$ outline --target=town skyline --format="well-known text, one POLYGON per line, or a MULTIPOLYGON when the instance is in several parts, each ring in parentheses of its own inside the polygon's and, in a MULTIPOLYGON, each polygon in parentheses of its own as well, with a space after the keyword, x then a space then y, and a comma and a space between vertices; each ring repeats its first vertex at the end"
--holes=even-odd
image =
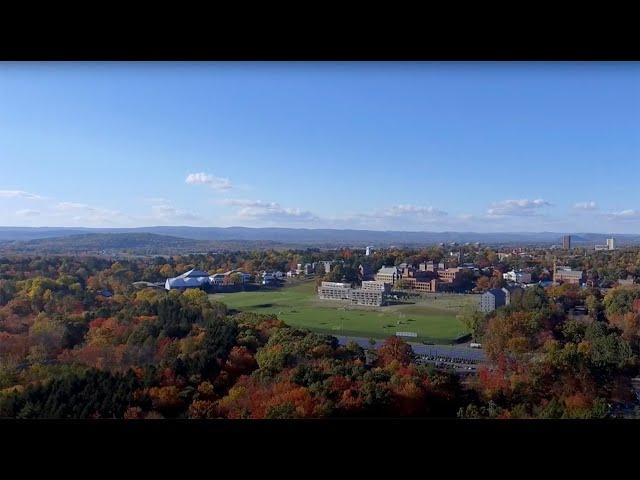
POLYGON ((5 64, 0 65, 0 225, 14 227, 87 227, 126 228, 164 225, 310 228, 426 232, 545 232, 621 234, 640 234, 640 199, 633 183, 639 172, 640 120, 640 68, 637 64, 593 63, 521 63, 507 64, 479 63, 364 63, 360 64, 244 63, 121 64, 117 63, 5 64))

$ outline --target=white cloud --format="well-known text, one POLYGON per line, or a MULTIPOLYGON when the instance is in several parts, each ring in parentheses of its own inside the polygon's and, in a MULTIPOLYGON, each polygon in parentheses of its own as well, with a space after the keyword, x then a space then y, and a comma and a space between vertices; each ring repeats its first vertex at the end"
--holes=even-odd
POLYGON ((0 198, 19 198, 36 200, 40 200, 44 198, 42 196, 24 191, 20 190, 0 190, 0 198))
POLYGON ((605 215, 609 220, 613 220, 630 221, 640 220, 640 211, 632 209, 627 209, 617 212, 612 212, 605 215))
POLYGON ((233 199, 225 199, 221 201, 222 204, 232 206, 252 207, 261 208, 278 208, 279 204, 272 202, 264 202, 260 200, 255 200, 233 199))
POLYGON ((193 185, 208 185, 212 188, 218 190, 228 190, 232 188, 232 185, 229 179, 221 177, 217 177, 203 172, 197 173, 190 173, 186 178, 185 183, 193 185))
POLYGON ((312 227, 318 227, 350 228, 357 227, 366 228, 375 227, 390 227, 396 225, 418 225, 447 215, 447 213, 430 206, 426 207, 413 205, 396 205, 374 213, 357 213, 337 218, 331 218, 321 217, 312 212, 298 208, 292 208, 284 207, 276 202, 266 202, 262 200, 226 199, 217 203, 238 208, 235 213, 235 221, 265 222, 271 224, 294 224, 298 225, 307 224, 312 227))
POLYGON ((258 200, 227 199, 220 202, 226 205, 240 207, 235 213, 235 218, 241 220, 262 221, 274 224, 279 222, 290 223, 297 223, 312 222, 320 220, 318 216, 309 211, 296 208, 283 207, 279 204, 275 202, 266 202, 258 200))
POLYGON ((539 215, 538 210, 546 206, 551 206, 551 203, 542 199, 529 200, 527 199, 522 199, 520 200, 506 200, 501 202, 493 203, 487 212, 489 216, 493 217, 498 216, 526 216, 539 215))
POLYGON ((96 207, 82 203, 72 202, 58 202, 53 208, 54 216, 65 217, 80 225, 98 225, 109 224, 113 225, 123 218, 123 214, 116 210, 107 209, 100 207, 96 207))
POLYGON ((414 229, 418 230, 423 229, 426 223, 432 224, 435 222, 442 223, 443 217, 447 217, 448 213, 431 206, 419 206, 407 204, 400 204, 368 213, 353 213, 340 218, 332 219, 331 223, 348 227, 371 228, 390 228, 406 230, 409 229, 414 229))
POLYGON ((447 216, 446 212, 437 209, 431 206, 425 207, 426 206, 404 205, 395 205, 382 212, 382 216, 399 217, 409 216, 424 217, 438 217, 447 216))
POLYGON ((584 202, 578 202, 573 205, 573 208, 577 210, 593 211, 598 209, 598 207, 595 201, 586 201, 584 202))
POLYGON ((313 228, 386 228, 401 227, 405 229, 409 227, 420 228, 424 227, 425 222, 435 222, 448 214, 431 206, 397 205, 371 213, 345 212, 339 217, 322 217, 310 211, 298 208, 283 207, 280 203, 260 200, 236 199, 223 199, 216 201, 216 203, 233 207, 237 207, 231 220, 245 224, 250 221, 252 225, 262 222, 277 225, 294 224, 298 226, 306 225, 313 228))
POLYGON ((62 211, 88 210, 92 210, 93 208, 86 204, 71 202, 58 202, 54 208, 57 210, 62 211))
POLYGON ((24 217, 39 216, 41 212, 39 211, 28 209, 23 209, 16 211, 16 215, 24 217))

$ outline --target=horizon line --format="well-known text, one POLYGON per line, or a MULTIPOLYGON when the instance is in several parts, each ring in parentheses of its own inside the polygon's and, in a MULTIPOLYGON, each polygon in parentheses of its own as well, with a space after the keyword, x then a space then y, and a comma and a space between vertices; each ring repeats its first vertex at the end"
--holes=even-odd
POLYGON ((640 232, 636 233, 624 233, 584 231, 580 232, 570 231, 502 231, 483 232, 470 230, 444 230, 440 231, 430 230, 384 230, 349 228, 334 228, 328 227, 324 228, 302 227, 284 227, 276 226, 264 227, 230 226, 225 227, 217 226, 170 225, 131 226, 127 227, 121 226, 117 227, 109 226, 11 226, 0 225, 0 229, 75 229, 96 230, 100 229, 119 230, 133 229, 156 228, 180 228, 203 229, 240 229, 258 230, 273 229, 296 230, 319 230, 348 231, 369 232, 392 233, 418 233, 433 234, 456 233, 479 234, 547 234, 572 235, 616 235, 621 236, 640 235, 640 232))

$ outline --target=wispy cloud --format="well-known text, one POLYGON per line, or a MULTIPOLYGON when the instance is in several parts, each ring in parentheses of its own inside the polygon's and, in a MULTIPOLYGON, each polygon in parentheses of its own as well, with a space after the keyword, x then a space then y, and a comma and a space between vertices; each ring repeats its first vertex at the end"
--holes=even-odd
POLYGON ((36 200, 41 200, 45 198, 42 196, 28 192, 20 190, 0 190, 0 198, 18 198, 36 200))
POLYGON ((61 211, 89 210, 96 210, 95 207, 92 207, 86 204, 73 202, 60 202, 55 205, 54 209, 61 211))
POLYGON ((192 185, 207 185, 216 190, 228 190, 232 188, 232 184, 228 178, 219 177, 209 174, 202 172, 197 173, 190 173, 186 178, 185 183, 192 185))
POLYGON ((608 213, 604 215, 608 220, 617 221, 635 221, 640 220, 640 211, 633 209, 626 209, 621 211, 608 213))
POLYGON ((275 208, 279 207, 279 204, 275 202, 264 202, 260 200, 233 199, 224 199, 220 203, 230 206, 252 207, 261 208, 275 208))
POLYGON ((407 204, 402 205, 395 205, 383 211, 381 215, 389 217, 408 217, 406 216, 425 218, 433 218, 446 216, 447 212, 437 209, 432 206, 419 206, 407 204))
POLYGON ((491 217, 508 216, 528 216, 539 215, 539 210, 544 207, 553 205, 551 203, 542 199, 528 200, 530 199, 522 199, 518 200, 509 200, 493 203, 486 213, 491 217))
POLYGON ((89 205, 84 203, 70 202, 58 202, 53 208, 54 215, 65 217, 76 223, 83 224, 97 225, 108 224, 114 224, 124 217, 122 213, 118 211, 89 205))
POLYGON ((286 207, 276 202, 244 199, 222 199, 214 202, 219 204, 237 208, 230 220, 243 223, 250 222, 275 224, 305 226, 313 228, 393 228, 400 227, 404 229, 412 227, 418 229, 423 228, 427 224, 432 224, 449 214, 432 206, 422 206, 406 204, 395 205, 372 212, 344 212, 338 216, 323 216, 305 209, 299 208, 286 207))
POLYGON ((23 217, 29 217, 38 216, 42 213, 40 211, 29 209, 22 209, 17 211, 16 210, 16 215, 23 217))
POLYGON ((284 207, 276 202, 267 202, 259 200, 229 199, 225 199, 221 203, 231 206, 240 207, 235 213, 235 218, 239 220, 248 220, 265 222, 273 224, 281 223, 294 223, 298 224, 307 222, 311 222, 321 220, 318 216, 309 211, 297 208, 284 207))
POLYGON ((200 216, 184 210, 178 209, 168 204, 159 204, 151 206, 152 213, 152 217, 160 221, 173 221, 178 220, 182 221, 201 220, 200 216))
POLYGON ((340 218, 336 218, 329 220, 336 225, 345 225, 350 227, 371 228, 378 228, 423 229, 427 224, 432 225, 435 223, 441 224, 443 218, 447 216, 447 212, 438 209, 432 206, 422 206, 407 204, 400 204, 370 212, 358 212, 345 215, 340 218))
POLYGON ((299 225, 306 224, 312 227, 330 227, 339 228, 362 227, 366 228, 373 227, 381 228, 402 225, 420 225, 447 215, 447 213, 431 206, 397 205, 371 213, 359 213, 345 214, 339 217, 323 217, 308 210, 297 208, 285 207, 278 203, 260 200, 234 199, 224 199, 217 203, 238 208, 235 213, 234 221, 249 221, 264 222, 272 224, 294 224, 299 225))
POLYGON ((587 201, 583 202, 578 202, 573 205, 573 209, 577 210, 588 211, 594 211, 598 209, 597 203, 594 201, 587 201))

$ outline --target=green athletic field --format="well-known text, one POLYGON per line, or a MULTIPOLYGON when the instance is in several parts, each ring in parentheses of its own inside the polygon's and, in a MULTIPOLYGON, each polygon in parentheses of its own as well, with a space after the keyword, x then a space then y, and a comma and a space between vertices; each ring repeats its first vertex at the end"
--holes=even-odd
POLYGON ((252 292, 241 292, 209 295, 211 299, 225 303, 231 309, 268 314, 275 314, 289 325, 332 334, 383 338, 394 334, 398 331, 407 332, 416 332, 419 337, 415 340, 439 343, 448 343, 466 333, 461 321, 455 316, 464 305, 476 305, 479 297, 471 295, 454 295, 436 294, 420 298, 415 304, 386 306, 378 308, 346 305, 341 302, 318 300, 314 280, 292 284, 276 290, 264 290, 252 292))

